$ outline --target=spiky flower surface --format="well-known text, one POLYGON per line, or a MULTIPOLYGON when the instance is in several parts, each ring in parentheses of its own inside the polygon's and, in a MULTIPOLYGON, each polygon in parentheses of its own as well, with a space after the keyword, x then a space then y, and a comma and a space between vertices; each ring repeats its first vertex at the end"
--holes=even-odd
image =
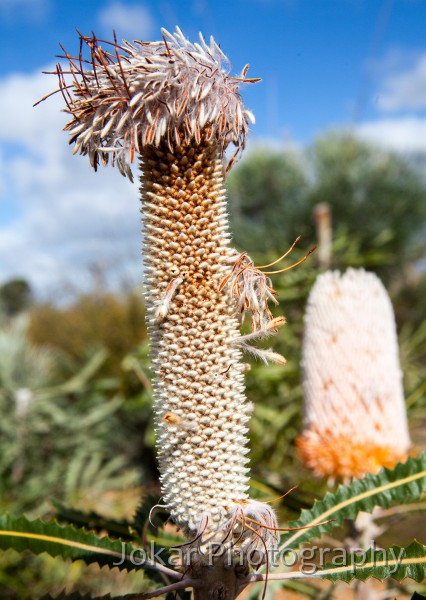
POLYGON ((359 270, 349 269, 345 274, 326 272, 318 278, 310 295, 306 312, 302 362, 304 398, 304 431, 298 442, 301 460, 319 476, 348 478, 362 476, 368 472, 376 472, 383 466, 390 466, 406 458, 410 443, 405 408, 394 315, 389 297, 382 283, 374 274, 359 270))
MULTIPOLYGON (((245 78, 247 66, 239 79, 230 77, 225 68, 228 61, 213 39, 208 47, 201 36, 199 44, 191 44, 178 29, 173 36, 163 29, 163 41, 151 43, 139 42, 108 45, 112 52, 102 49, 99 39, 81 36, 80 54, 75 59, 67 54, 72 80, 67 84, 66 74, 58 64, 56 73, 72 120, 66 126, 77 151, 88 156, 95 170, 99 162, 117 164, 121 172, 131 177, 129 165, 137 152, 140 157, 147 316, 154 373, 155 418, 163 500, 173 519, 189 538, 224 540, 234 548, 240 541, 246 551, 252 548, 268 551, 278 544, 277 520, 271 507, 248 499, 247 424, 252 407, 245 399, 243 374, 247 367, 240 362, 242 348, 247 349, 247 339, 239 334, 238 305, 230 283, 224 282, 230 272, 236 251, 230 250, 224 188, 224 152, 229 143, 234 143, 239 151, 243 146, 251 115, 244 107, 238 92, 239 83, 256 81, 245 78), (82 59, 83 44, 90 47, 90 60, 82 59)), ((237 293, 249 295, 251 313, 259 312, 257 297, 267 292, 259 283, 246 276, 237 284, 248 288, 237 293)), ((255 332, 257 338, 269 334, 285 321, 277 317, 255 332)), ((266 360, 284 360, 273 352, 249 348, 266 360)))
POLYGON ((88 156, 95 171, 100 159, 104 165, 110 161, 118 166, 121 173, 131 178, 130 164, 137 152, 147 145, 158 145, 166 140, 170 153, 175 146, 194 140, 200 144, 202 131, 204 140, 215 140, 223 150, 231 142, 237 146, 237 152, 243 147, 250 120, 254 121, 252 114, 244 108, 238 90, 240 83, 258 81, 246 78, 248 64, 239 78, 229 76, 229 61, 212 37, 208 46, 200 33, 200 43, 190 43, 178 28, 173 35, 163 29, 163 41, 124 43, 120 46, 105 41, 106 49, 96 37, 80 36, 80 54, 76 58, 64 53, 69 63, 69 71, 64 71, 60 64, 56 66, 59 84, 72 119, 65 127, 71 135, 70 143, 75 143, 74 151, 88 156), (90 48, 90 59, 83 59, 83 44, 90 48))
POLYGON ((233 502, 247 499, 247 460, 246 437, 249 408, 244 396, 243 367, 240 361, 240 352, 233 347, 232 340, 239 335, 237 319, 227 291, 218 292, 219 284, 225 273, 228 238, 225 199, 223 191, 223 167, 220 153, 215 143, 207 141, 200 145, 182 146, 171 154, 166 144, 144 150, 142 157, 145 175, 142 179, 143 211, 148 320, 155 374, 157 441, 164 501, 169 507, 176 523, 187 531, 196 532, 205 514, 209 517, 209 531, 222 524, 233 502), (181 279, 180 284, 168 303, 165 297, 172 281, 181 279))
POLYGON ((223 165, 221 151, 214 142, 206 141, 200 144, 182 145, 170 153, 166 143, 145 149, 142 155, 142 194, 146 199, 142 206, 145 235, 146 292, 148 323, 155 376, 154 386, 158 452, 164 501, 173 519, 189 537, 223 531, 225 537, 237 527, 244 527, 247 516, 255 520, 241 537, 247 546, 257 547, 263 543, 268 550, 277 545, 276 519, 272 508, 248 500, 247 435, 251 406, 246 400, 241 352, 235 342, 239 337, 239 322, 235 315, 235 301, 228 286, 221 290, 220 283, 229 271, 229 240, 223 180, 223 165))

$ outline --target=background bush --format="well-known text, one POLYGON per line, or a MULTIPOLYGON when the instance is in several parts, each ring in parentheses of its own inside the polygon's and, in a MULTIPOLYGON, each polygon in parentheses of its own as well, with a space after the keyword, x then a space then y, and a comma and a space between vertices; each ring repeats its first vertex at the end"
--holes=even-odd
MULTIPOLYGON (((110 517, 129 517, 141 496, 150 493, 159 498, 151 408, 151 386, 143 301, 139 294, 120 294, 98 289, 61 307, 34 301, 28 283, 14 280, 0 287, 1 322, 0 327, 0 484, 0 509, 5 512, 44 516, 54 512, 53 500, 87 511, 93 510, 110 517)), ((426 221, 426 181, 415 163, 357 141, 354 137, 331 135, 321 138, 302 154, 259 148, 251 151, 229 175, 228 185, 234 245, 241 251, 247 250, 258 265, 268 263, 282 254, 299 234, 303 237, 283 266, 299 260, 317 240, 312 211, 317 203, 326 201, 332 208, 334 232, 331 268, 364 267, 376 271, 392 294, 398 325, 408 411, 414 442, 424 446, 426 423, 426 319, 424 311, 426 280, 424 265, 426 221)), ((288 323, 273 340, 273 347, 287 358, 287 366, 253 364, 246 378, 248 398, 256 404, 251 426, 251 461, 255 487, 260 491, 266 487, 283 491, 298 483, 308 492, 320 493, 325 485, 301 469, 295 454, 294 439, 301 431, 302 393, 299 368, 305 303, 319 270, 315 253, 304 264, 272 279, 281 301, 275 312, 286 316, 288 323)), ((45 591, 44 576, 34 576, 34 570, 46 571, 42 558, 32 557, 26 561, 8 553, 0 557, 0 597, 19 597, 32 581, 35 594, 45 591)), ((86 567, 77 577, 85 581, 84 589, 93 589, 86 567)), ((63 567, 58 567, 58 583, 63 575, 63 567)), ((304 505, 302 494, 294 509, 304 505)))

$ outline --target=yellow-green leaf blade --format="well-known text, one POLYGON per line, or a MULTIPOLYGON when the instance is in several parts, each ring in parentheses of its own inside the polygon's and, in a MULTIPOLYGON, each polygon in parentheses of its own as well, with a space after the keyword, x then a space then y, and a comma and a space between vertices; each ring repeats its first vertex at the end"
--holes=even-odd
POLYGON ((293 528, 303 527, 304 528, 284 534, 281 539, 281 549, 295 548, 304 542, 330 532, 334 528, 342 524, 345 519, 355 519, 360 511, 372 512, 376 505, 386 508, 395 503, 402 504, 419 499, 426 491, 426 451, 417 457, 408 459, 405 463, 396 465, 394 469, 383 469, 376 475, 368 475, 361 480, 354 479, 349 485, 341 485, 335 493, 329 493, 320 501, 316 501, 311 509, 303 510, 299 519, 288 525, 293 528))

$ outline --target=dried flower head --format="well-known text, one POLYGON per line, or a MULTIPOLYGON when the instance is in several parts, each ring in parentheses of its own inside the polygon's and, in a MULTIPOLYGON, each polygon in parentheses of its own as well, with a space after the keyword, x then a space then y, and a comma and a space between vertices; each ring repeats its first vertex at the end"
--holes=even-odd
POLYGON ((65 128, 71 135, 70 143, 75 143, 74 151, 88 156, 95 171, 100 161, 106 166, 110 158, 112 164, 116 164, 122 174, 132 178, 129 164, 133 162, 135 154, 144 146, 157 145, 166 139, 170 150, 176 145, 193 140, 200 144, 202 129, 204 141, 216 140, 224 151, 230 142, 236 145, 238 153, 244 145, 249 123, 254 121, 252 114, 244 108, 238 90, 240 84, 258 81, 246 77, 248 66, 244 67, 240 77, 229 76, 230 63, 212 37, 208 46, 200 33, 200 43, 189 43, 178 27, 173 35, 163 29, 163 40, 156 42, 124 42, 120 45, 80 34, 80 54, 75 58, 64 51, 70 68, 65 72, 59 63, 56 68, 60 90, 64 97, 71 120, 65 128), (90 49, 90 58, 83 58, 84 44, 90 49))
POLYGON ((344 274, 327 272, 319 277, 310 295, 306 312, 302 362, 304 398, 304 431, 298 442, 301 459, 307 467, 320 476, 348 478, 362 476, 368 472, 376 472, 383 466, 390 466, 406 458, 410 443, 404 400, 395 323, 392 305, 384 286, 374 274, 359 270, 350 269, 344 274))

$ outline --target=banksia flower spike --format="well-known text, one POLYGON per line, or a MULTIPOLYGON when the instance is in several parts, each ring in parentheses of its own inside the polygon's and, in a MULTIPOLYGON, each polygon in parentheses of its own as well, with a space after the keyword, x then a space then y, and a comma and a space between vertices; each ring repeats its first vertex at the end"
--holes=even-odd
POLYGON ((391 301, 382 283, 374 274, 359 270, 350 269, 344 274, 327 272, 318 277, 309 297, 306 313, 302 363, 304 398, 304 432, 297 441, 302 462, 319 476, 347 479, 377 472, 382 466, 391 466, 406 459, 410 443, 405 407, 395 322, 391 301))
POLYGON ((279 536, 274 512, 268 505, 248 499, 247 435, 250 406, 245 397, 242 349, 250 349, 262 358, 284 363, 284 359, 273 352, 254 349, 247 342, 274 333, 285 319, 271 317, 266 301, 275 297, 266 275, 230 247, 224 188, 224 152, 230 143, 237 147, 231 162, 242 149, 252 116, 244 107, 239 92, 239 84, 257 81, 246 77, 247 65, 239 78, 228 76, 228 61, 213 39, 191 44, 178 29, 173 35, 164 30, 161 42, 108 43, 82 36, 79 56, 66 56, 70 68, 67 72, 58 64, 56 72, 71 120, 65 127, 76 152, 87 155, 95 171, 99 162, 116 164, 123 175, 132 178, 130 165, 138 154, 141 170, 141 188, 147 315, 154 374, 155 417, 163 502, 174 521, 191 542, 201 544, 205 540, 228 541, 233 548, 255 548, 265 553, 277 546, 279 536), (240 336, 240 314, 248 309, 253 314, 253 334, 240 336), (83 45, 89 46, 90 59, 83 59, 83 45))

